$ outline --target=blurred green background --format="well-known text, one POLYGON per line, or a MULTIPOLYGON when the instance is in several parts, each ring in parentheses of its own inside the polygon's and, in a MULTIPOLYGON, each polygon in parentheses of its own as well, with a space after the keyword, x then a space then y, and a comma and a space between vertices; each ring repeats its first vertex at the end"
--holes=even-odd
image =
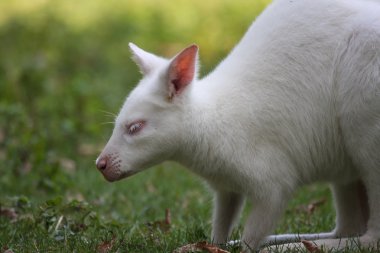
POLYGON ((112 129, 112 124, 105 124, 113 121, 113 114, 117 113, 125 97, 141 77, 137 68, 130 58, 128 42, 133 42, 145 49, 166 57, 171 57, 189 44, 196 43, 200 46, 200 53, 202 64, 202 73, 206 73, 220 61, 238 41, 256 15, 264 8, 268 1, 196 1, 113 0, 109 1, 93 0, 83 1, 63 0, 59 1, 37 0, 0 1, 0 135, 1 183, 3 193, 29 193, 22 187, 14 188, 14 179, 19 186, 25 184, 31 187, 43 186, 57 188, 65 188, 48 175, 55 169, 57 174, 69 172, 74 180, 78 172, 82 173, 95 174, 101 180, 100 176, 94 167, 94 161, 98 152, 105 143, 112 129))
MULTIPOLYGON (((190 241, 209 239, 212 198, 209 192, 195 176, 173 163, 167 163, 123 181, 112 184, 107 183, 93 165, 98 153, 106 142, 113 128, 112 122, 128 92, 134 87, 140 77, 137 67, 130 59, 128 42, 133 42, 146 50, 169 58, 190 44, 195 43, 200 46, 201 76, 210 71, 223 59, 242 36, 252 21, 270 1, 266 0, 207 0, 178 1, 160 0, 78 0, 1 0, 0 5, 0 208, 0 252, 9 249, 20 251, 87 251, 92 252, 105 242, 111 242, 130 252, 143 252, 151 246, 150 252, 170 252, 174 248, 190 241), (146 224, 162 219, 166 208, 172 211, 172 233, 166 234, 146 233, 146 224)), ((326 187, 317 187, 309 196, 317 198, 326 194, 326 187)), ((298 228, 291 221, 283 223, 282 227, 297 232, 298 228)), ((321 220, 329 227, 333 216, 321 220)), ((234 238, 240 237, 238 229, 234 238)))

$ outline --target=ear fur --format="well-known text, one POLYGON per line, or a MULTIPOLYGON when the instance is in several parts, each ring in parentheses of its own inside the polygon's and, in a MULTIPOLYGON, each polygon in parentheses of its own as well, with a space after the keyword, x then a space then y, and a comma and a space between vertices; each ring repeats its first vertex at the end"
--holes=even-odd
POLYGON ((161 58, 155 55, 145 51, 134 44, 130 42, 129 45, 130 50, 132 54, 132 58, 139 68, 141 73, 144 75, 148 75, 152 70, 160 65, 165 61, 161 58))
POLYGON ((174 58, 171 62, 169 66, 169 70, 168 74, 169 80, 169 99, 172 99, 175 95, 179 95, 196 77, 197 73, 198 45, 191 45, 185 49, 176 56, 174 58))

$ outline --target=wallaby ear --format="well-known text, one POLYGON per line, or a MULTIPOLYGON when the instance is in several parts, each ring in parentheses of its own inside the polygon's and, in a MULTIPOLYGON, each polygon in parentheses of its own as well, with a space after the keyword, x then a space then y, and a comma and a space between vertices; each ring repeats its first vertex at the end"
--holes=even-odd
POLYGON ((145 75, 149 74, 152 70, 158 66, 163 62, 162 58, 150 53, 145 51, 134 44, 130 42, 129 45, 130 50, 132 54, 132 58, 139 68, 141 73, 145 75))
POLYGON ((171 62, 169 68, 169 97, 170 99, 179 94, 184 90, 186 86, 192 82, 196 76, 197 69, 198 47, 197 45, 191 45, 185 49, 176 56, 174 58, 171 62))

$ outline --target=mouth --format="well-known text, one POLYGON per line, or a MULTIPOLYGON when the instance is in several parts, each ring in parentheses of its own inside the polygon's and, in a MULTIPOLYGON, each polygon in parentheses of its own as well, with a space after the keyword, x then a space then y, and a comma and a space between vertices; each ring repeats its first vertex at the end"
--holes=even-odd
POLYGON ((137 172, 132 170, 125 172, 123 172, 119 170, 104 170, 106 171, 102 171, 102 174, 105 179, 109 182, 113 182, 118 181, 125 178, 129 177, 137 173, 137 172))

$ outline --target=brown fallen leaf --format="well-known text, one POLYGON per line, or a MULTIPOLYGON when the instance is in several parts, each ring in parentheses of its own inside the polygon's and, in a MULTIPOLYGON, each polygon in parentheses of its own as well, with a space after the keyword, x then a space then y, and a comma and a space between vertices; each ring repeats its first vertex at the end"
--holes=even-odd
POLYGON ((0 250, 1 253, 14 253, 11 249, 10 250, 8 246, 3 246, 0 250))
POLYGON ((5 208, 1 207, 0 210, 0 216, 3 216, 8 218, 12 221, 14 221, 18 218, 18 214, 16 212, 14 208, 5 208))
POLYGON ((109 252, 112 248, 112 244, 108 241, 104 241, 106 242, 103 242, 97 246, 97 252, 100 253, 105 253, 109 252))
POLYGON ((173 251, 173 253, 182 253, 197 252, 206 251, 210 253, 231 253, 218 247, 214 245, 210 244, 205 241, 201 241, 193 244, 189 244, 176 249, 176 250, 173 251))
POLYGON ((311 214, 315 211, 315 209, 318 207, 322 205, 326 202, 326 199, 319 199, 321 200, 317 200, 310 203, 307 207, 307 211, 310 215, 311 214))
POLYGON ((159 229, 163 232, 168 232, 170 230, 171 226, 171 214, 170 209, 166 209, 165 212, 165 219, 163 220, 161 220, 146 224, 150 227, 153 228, 155 228, 159 229))
POLYGON ((300 205, 295 208, 295 211, 302 213, 307 213, 309 215, 313 214, 314 211, 319 207, 326 203, 327 200, 324 197, 323 199, 315 200, 306 205, 300 205))
POLYGON ((313 253, 322 253, 322 251, 312 242, 305 240, 301 240, 301 241, 305 247, 308 251, 308 252, 313 253))
POLYGON ((113 247, 116 240, 116 239, 115 235, 110 241, 105 241, 98 245, 96 249, 96 252, 99 253, 107 253, 111 251, 113 247))
POLYGON ((169 208, 168 207, 165 211, 165 222, 167 225, 171 225, 171 213, 169 208))
POLYGON ((202 250, 198 248, 196 244, 188 244, 174 250, 173 253, 181 253, 196 252, 202 250))

